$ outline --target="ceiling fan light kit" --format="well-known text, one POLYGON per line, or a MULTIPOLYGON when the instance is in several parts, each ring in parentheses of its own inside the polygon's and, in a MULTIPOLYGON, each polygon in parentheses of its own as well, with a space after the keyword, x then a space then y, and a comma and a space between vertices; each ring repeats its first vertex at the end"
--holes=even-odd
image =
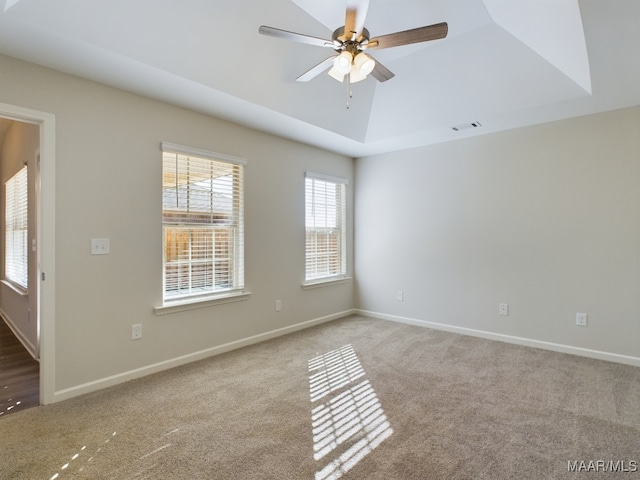
POLYGON ((364 23, 370 0, 346 0, 346 10, 345 25, 337 29, 333 32, 331 40, 327 40, 263 25, 258 29, 261 34, 332 49, 336 50, 336 55, 326 59, 298 77, 296 81, 308 81, 329 68, 328 74, 342 83, 347 75, 349 83, 355 83, 364 80, 370 74, 381 83, 395 76, 392 72, 370 56, 362 52, 367 49, 382 49, 446 38, 448 31, 448 24, 444 22, 389 34, 370 39, 369 31, 364 27, 364 23))
POLYGON ((349 75, 349 83, 355 83, 364 80, 372 71, 375 66, 375 61, 370 57, 363 53, 359 53, 354 56, 349 51, 344 51, 334 58, 332 67, 327 74, 342 83, 346 75, 349 75))

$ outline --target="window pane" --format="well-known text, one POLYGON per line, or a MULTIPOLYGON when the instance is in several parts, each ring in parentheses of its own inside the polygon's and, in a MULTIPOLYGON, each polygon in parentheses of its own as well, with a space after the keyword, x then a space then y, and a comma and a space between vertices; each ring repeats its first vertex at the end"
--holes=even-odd
POLYGON ((346 274, 345 241, 345 184, 307 177, 305 182, 306 244, 306 280, 314 280, 346 274))
POLYGON ((5 209, 5 275, 6 279, 24 288, 28 288, 28 184, 27 167, 23 168, 5 183, 6 196, 5 209))
POLYGON ((243 165, 168 152, 163 152, 163 210, 164 232, 164 284, 165 300, 211 293, 243 287, 243 214, 242 183, 243 165))

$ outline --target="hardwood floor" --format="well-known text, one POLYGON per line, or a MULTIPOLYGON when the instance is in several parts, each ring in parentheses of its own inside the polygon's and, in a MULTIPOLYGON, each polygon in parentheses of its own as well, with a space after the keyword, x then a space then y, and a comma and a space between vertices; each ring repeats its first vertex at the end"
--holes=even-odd
POLYGON ((39 404, 39 363, 35 361, 0 317, 0 419, 10 414, 39 404))

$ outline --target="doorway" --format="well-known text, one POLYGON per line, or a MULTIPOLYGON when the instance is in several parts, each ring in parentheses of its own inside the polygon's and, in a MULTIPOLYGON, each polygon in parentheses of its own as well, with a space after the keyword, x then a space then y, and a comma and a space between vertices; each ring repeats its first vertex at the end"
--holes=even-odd
MULTIPOLYGON (((6 239, 2 238, 2 264, 0 308, 11 329, 32 357, 38 361, 39 405, 55 402, 54 354, 55 288, 55 193, 54 177, 55 141, 55 117, 51 114, 0 103, 0 124, 5 125, 3 156, 8 158, 0 158, 3 183, 14 176, 13 170, 27 169, 28 173, 29 200, 28 205, 29 226, 26 248, 28 252, 28 284, 25 289, 19 282, 7 281, 4 266, 6 239), (8 166, 4 163, 9 161, 14 165, 8 166), (7 147, 6 141, 13 142, 7 147)), ((4 189, 0 217, 4 220, 6 213, 4 189)), ((4 236, 5 226, 3 221, 2 229, 4 236)))

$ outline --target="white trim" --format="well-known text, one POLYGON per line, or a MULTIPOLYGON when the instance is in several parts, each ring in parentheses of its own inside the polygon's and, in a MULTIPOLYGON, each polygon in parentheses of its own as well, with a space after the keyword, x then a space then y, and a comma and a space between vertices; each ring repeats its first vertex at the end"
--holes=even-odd
POLYGON ((158 315, 162 315, 201 308, 222 304, 246 300, 251 296, 251 292, 239 291, 241 292, 233 292, 212 296, 187 300, 180 300, 173 302, 169 301, 163 305, 154 308, 155 314, 158 315))
POLYGON ((165 142, 161 142, 161 149, 163 152, 167 152, 180 154, 197 156, 229 163, 243 165, 247 165, 247 160, 242 158, 196 148, 165 142))
MULTIPOLYGON (((12 282, 12 281, 2 279, 4 280, 0 280, 0 283, 4 284, 7 288, 9 288, 15 292, 18 296, 25 297, 29 295, 29 294, 28 290, 21 286, 12 282)), ((0 312, 1 314, 1 310, 0 308, 0 312)))
POLYGON ((16 327, 4 310, 0 309, 0 315, 8 327, 13 333, 34 360, 39 361, 37 357, 37 347, 31 343, 29 339, 16 327))
POLYGON ((60 390, 55 392, 55 402, 66 400, 81 395, 116 385, 131 380, 207 358, 278 337, 351 315, 355 312, 352 309, 307 321, 242 339, 161 362, 133 370, 114 375, 80 385, 60 390))
POLYGON ((348 185, 349 183, 348 179, 318 173, 312 172, 305 172, 305 177, 310 178, 327 181, 335 183, 348 185))
POLYGON ((39 217, 38 232, 38 269, 37 278, 40 283, 39 287, 37 320, 40 331, 38 347, 40 362, 40 404, 47 404, 54 401, 55 391, 55 197, 55 153, 56 149, 55 134, 55 114, 43 112, 7 104, 0 103, 0 116, 40 126, 40 196, 38 200, 39 217), (46 275, 46 281, 42 281, 43 271, 46 275))
POLYGON ((352 280, 352 277, 339 276, 341 277, 334 277, 324 278, 316 281, 312 281, 306 282, 301 285, 302 289, 305 290, 334 285, 339 284, 346 283, 352 280))
POLYGON ((640 366, 640 357, 619 354, 566 345, 491 332, 444 324, 417 319, 385 314, 369 311, 359 309, 355 309, 355 313, 360 315, 412 325, 482 338, 557 352, 635 366, 640 366))

